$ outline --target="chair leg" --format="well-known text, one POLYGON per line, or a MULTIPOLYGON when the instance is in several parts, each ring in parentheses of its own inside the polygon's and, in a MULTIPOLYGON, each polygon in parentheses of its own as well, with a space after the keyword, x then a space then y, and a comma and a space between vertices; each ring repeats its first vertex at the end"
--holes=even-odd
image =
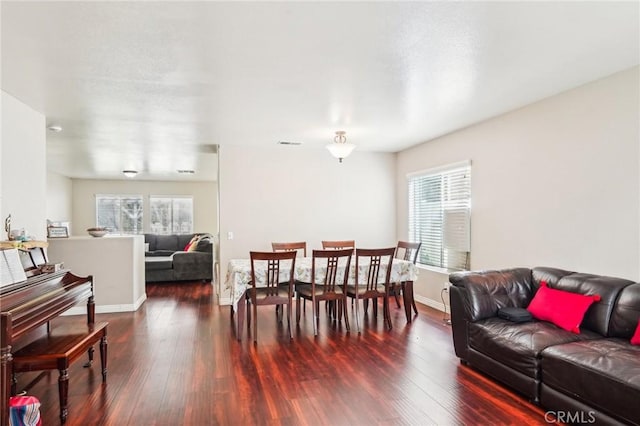
POLYGON ((290 297, 289 302, 287 305, 287 322, 290 340, 292 340, 293 339, 291 326, 292 318, 292 310, 291 303, 292 305, 292 300, 290 297))
POLYGON ((358 307, 359 305, 357 296, 355 299, 354 297, 355 308, 356 316, 356 320, 357 330, 359 334, 361 331, 360 326, 359 311, 358 307))
POLYGON ((300 306, 301 300, 302 300, 299 294, 296 297, 296 324, 299 324, 301 315, 300 306))
MULTIPOLYGON (((400 292, 397 286, 398 285, 394 285, 393 290, 397 308, 399 308, 401 307, 399 299, 399 294, 400 292)), ((402 285, 403 289, 404 291, 404 285, 402 285)))
POLYGON ((377 297, 372 299, 373 308, 374 318, 377 319, 378 311, 378 301, 377 297))
POLYGON ((389 306, 389 298, 388 296, 383 299, 383 315, 385 320, 387 324, 388 329, 391 330, 392 328, 389 306))
MULTIPOLYGON (((415 297, 411 297, 411 301, 414 312, 417 316, 418 312, 415 302, 415 297)), ((404 282, 403 284, 403 297, 404 295, 404 282)))
POLYGON ((341 302, 342 310, 343 308, 344 314, 345 326, 348 333, 350 331, 350 327, 349 322, 347 308, 347 301, 345 297, 341 302))
POLYGON ((247 327, 248 333, 251 329, 251 316, 252 318, 251 312, 253 308, 252 304, 249 298, 245 302, 246 308, 245 306, 246 312, 247 323, 247 327))
POLYGON ((315 296, 311 299, 312 307, 312 316, 313 320, 314 336, 318 335, 319 309, 319 302, 315 300, 315 296))
POLYGON ((257 343, 257 303, 253 303, 253 316, 255 317, 253 323, 253 333, 254 343, 257 343))

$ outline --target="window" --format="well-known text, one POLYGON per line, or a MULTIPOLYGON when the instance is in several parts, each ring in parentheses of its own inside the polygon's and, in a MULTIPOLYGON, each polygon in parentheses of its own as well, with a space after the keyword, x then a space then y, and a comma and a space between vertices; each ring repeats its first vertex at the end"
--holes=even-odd
POLYGON ((96 195, 96 226, 109 228, 112 233, 121 234, 138 234, 143 232, 143 197, 140 195, 96 195))
POLYGON ((409 223, 409 237, 410 241, 423 242, 418 258, 418 263, 447 269, 460 270, 469 269, 470 247, 470 229, 471 173, 470 162, 466 161, 435 169, 408 175, 409 223))
POLYGON ((193 233, 193 198, 189 196, 178 197, 156 196, 150 196, 151 227, 151 232, 159 234, 180 234, 193 233))

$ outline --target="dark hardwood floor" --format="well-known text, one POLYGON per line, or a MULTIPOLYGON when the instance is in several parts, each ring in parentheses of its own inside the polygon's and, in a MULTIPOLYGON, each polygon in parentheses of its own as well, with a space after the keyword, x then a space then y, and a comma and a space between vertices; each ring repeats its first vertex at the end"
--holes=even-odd
MULTIPOLYGON (((109 321, 108 383, 102 384, 98 360, 90 370, 77 361, 70 369, 68 425, 242 425, 265 424, 313 425, 432 424, 444 425, 461 424, 545 424, 544 411, 471 369, 460 364, 453 351, 450 326, 443 324, 442 313, 419 304, 419 315, 408 325, 403 310, 391 307, 393 330, 386 331, 381 317, 365 317, 363 334, 357 335, 353 314, 351 334, 329 322, 322 308, 318 338, 314 338, 310 308, 289 342, 285 322, 277 324, 273 307, 259 307, 258 342, 255 347, 245 329, 241 343, 236 340, 232 330, 228 306, 217 306, 211 283, 147 284, 147 300, 136 313, 98 314, 97 321, 109 321)), ((41 399, 41 411, 45 425, 58 424, 57 371, 19 375, 18 388, 41 399)), ((82 317, 61 317, 54 322, 83 321, 82 317)))

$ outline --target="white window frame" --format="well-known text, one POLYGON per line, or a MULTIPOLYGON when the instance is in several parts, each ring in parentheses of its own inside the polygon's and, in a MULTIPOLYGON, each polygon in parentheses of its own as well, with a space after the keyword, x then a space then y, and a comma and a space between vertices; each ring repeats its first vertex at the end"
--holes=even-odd
POLYGON ((171 200, 171 209, 170 230, 160 232, 154 231, 154 233, 165 234, 172 234, 177 233, 182 234, 186 234, 195 233, 194 229, 195 203, 193 195, 159 195, 149 195, 149 226, 153 227, 152 219, 153 203, 154 199, 158 199, 171 200), (187 199, 191 200, 191 228, 186 230, 173 231, 174 227, 173 219, 174 211, 174 202, 179 199, 182 200, 187 199))
MULTIPOLYGON (((142 234, 144 231, 144 196, 141 194, 95 194, 95 220, 96 226, 102 226, 99 221, 99 211, 98 204, 100 198, 117 198, 120 202, 124 199, 139 199, 141 207, 140 214, 140 227, 131 232, 125 232, 120 228, 109 227, 110 233, 123 235, 142 234)), ((120 218, 119 223, 121 228, 122 222, 122 215, 124 212, 121 208, 120 213, 120 218)))
POLYGON ((418 264, 431 268, 435 268, 449 271, 469 269, 471 250, 470 238, 471 220, 471 160, 467 160, 407 174, 408 228, 408 241, 423 242, 418 258, 418 264), (439 194, 431 193, 433 202, 429 202, 421 192, 428 190, 430 184, 439 194))

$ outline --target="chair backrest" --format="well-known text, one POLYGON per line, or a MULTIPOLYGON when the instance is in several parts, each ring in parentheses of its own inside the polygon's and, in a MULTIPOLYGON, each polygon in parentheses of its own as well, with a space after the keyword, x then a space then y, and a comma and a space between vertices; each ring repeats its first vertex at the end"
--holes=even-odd
POLYGON ((414 264, 416 263, 417 259, 420 249, 422 243, 415 243, 402 241, 398 241, 396 249, 395 257, 403 260, 412 262, 414 264))
POLYGON ((329 250, 313 250, 312 255, 312 268, 311 272, 312 286, 315 292, 315 285, 322 285, 323 294, 331 293, 335 293, 336 286, 346 286, 349 277, 350 265, 353 253, 353 249, 333 249, 329 250), (322 282, 316 282, 316 267, 326 269, 326 273, 322 282))
POLYGON ((258 252, 250 251, 251 267, 251 284, 254 290, 259 283, 261 287, 266 287, 267 296, 278 296, 279 284, 285 282, 289 283, 289 292, 293 292, 296 251, 276 252, 258 252))
POLYGON ((396 247, 379 249, 355 249, 356 265, 356 282, 358 286, 366 285, 366 292, 377 291, 378 284, 384 284, 386 288, 389 285, 393 261, 396 247), (379 278, 381 269, 384 274, 384 279, 382 282, 379 278), (360 271, 362 267, 364 271, 360 271), (363 275, 361 272, 365 272, 363 275))
POLYGON ((272 242, 272 250, 275 252, 289 251, 293 251, 298 252, 298 250, 302 250, 303 256, 306 257, 307 253, 306 242, 272 242))
POLYGON ((324 250, 331 249, 355 249, 355 240, 340 240, 338 241, 322 241, 322 246, 324 250))

